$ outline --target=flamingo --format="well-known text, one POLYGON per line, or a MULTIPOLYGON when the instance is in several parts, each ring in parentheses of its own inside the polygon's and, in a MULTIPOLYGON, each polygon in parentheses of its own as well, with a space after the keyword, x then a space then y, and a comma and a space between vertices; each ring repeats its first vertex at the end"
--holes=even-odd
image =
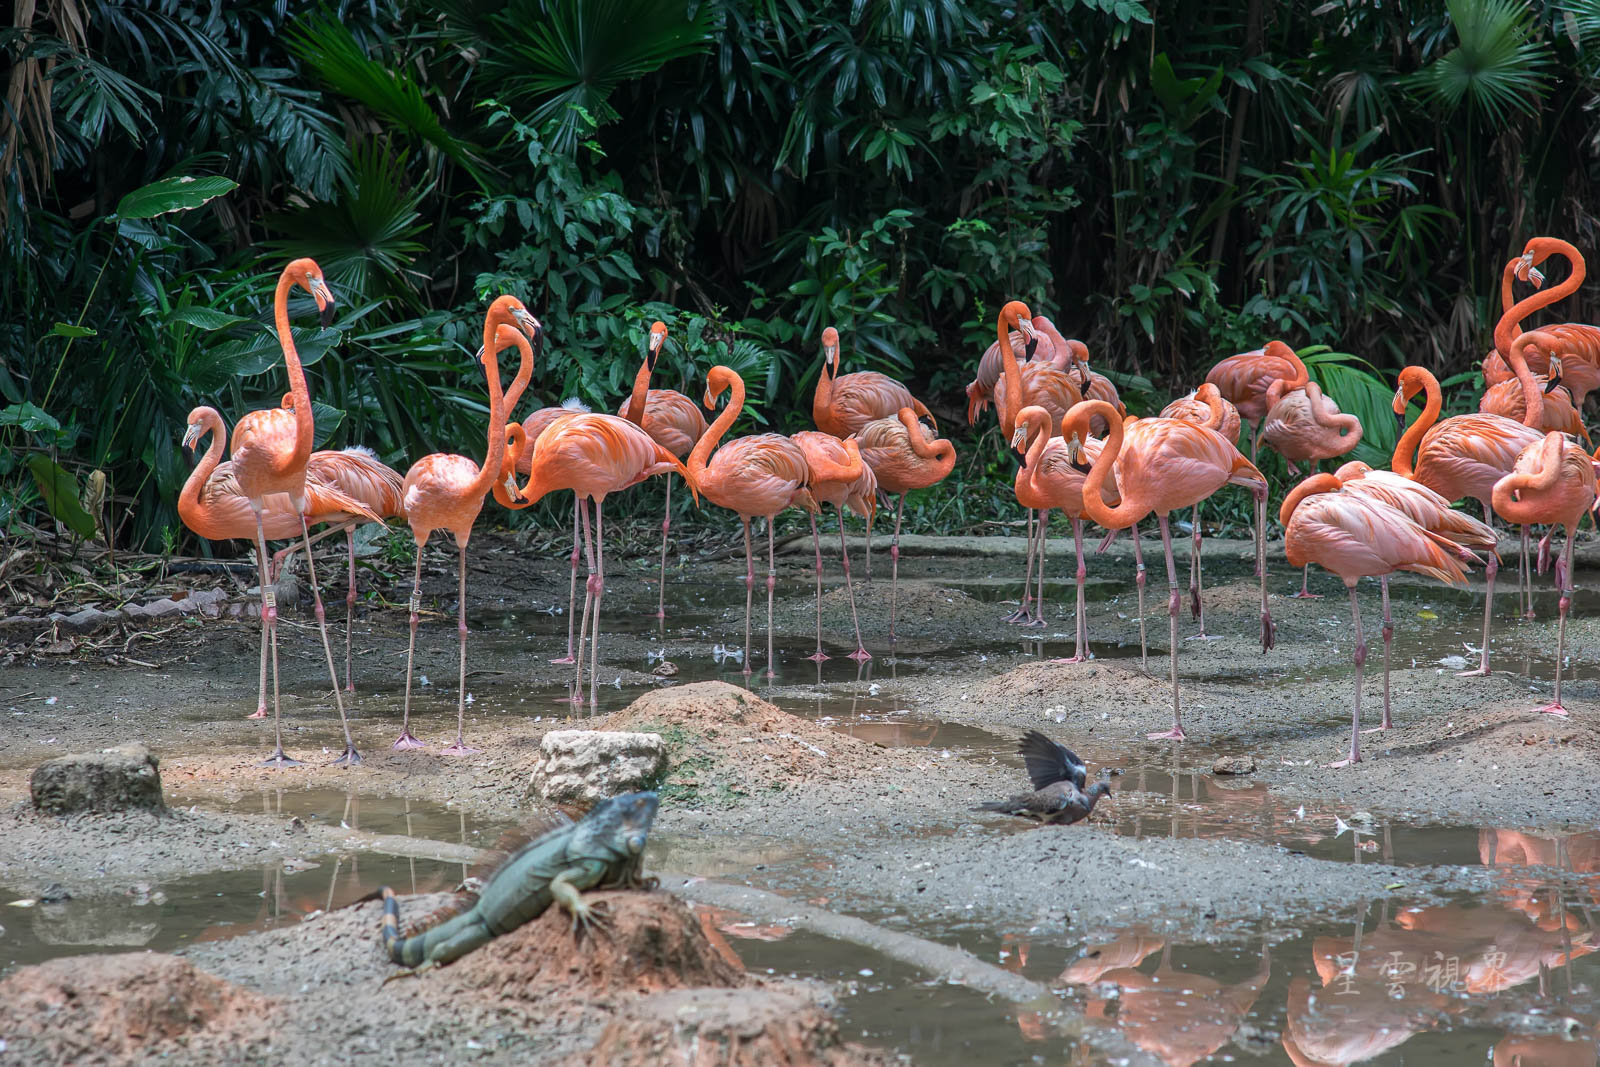
MULTIPOLYGON (((667 336, 667 327, 663 322, 657 321, 651 324, 646 356, 637 375, 629 401, 618 411, 619 415, 640 426, 659 444, 680 460, 687 456, 708 426, 703 416, 690 398, 673 389, 649 389, 649 382, 667 336)), ((665 619, 664 604, 665 570, 670 525, 671 483, 670 476, 666 481, 666 501, 663 513, 660 567, 660 588, 656 618, 665 619)))
MULTIPOLYGON (((1313 474, 1319 460, 1344 455, 1356 448, 1363 436, 1363 428, 1356 415, 1342 414, 1331 398, 1325 397, 1317 383, 1308 381, 1302 388, 1290 390, 1283 379, 1269 385, 1266 395, 1269 411, 1259 427, 1259 440, 1285 457, 1290 475, 1297 476, 1295 461, 1308 461, 1313 474)), ((1292 596, 1298 599, 1319 598, 1319 594, 1311 594, 1308 587, 1309 567, 1303 569, 1302 591, 1292 596)))
MULTIPOLYGON (((1019 413, 1019 425, 1013 439, 1013 448, 1027 447, 1025 462, 1016 475, 1014 488, 1020 502, 1041 510, 1041 544, 1039 552, 1039 624, 1043 625, 1043 600, 1044 540, 1051 508, 1061 508, 1072 521, 1077 562, 1076 576, 1076 606, 1074 656, 1057 662, 1071 663, 1088 661, 1092 656, 1088 646, 1084 592, 1086 573, 1082 550, 1084 468, 1075 463, 1066 442, 1061 437, 1048 435, 1049 413, 1039 406, 1030 406, 1019 413)), ((1091 463, 1103 448, 1103 441, 1090 437, 1083 445, 1084 453, 1091 463)), ((1101 490, 1108 504, 1115 505, 1119 500, 1114 483, 1101 490)))
MULTIPOLYGON (((1425 392, 1425 410, 1398 440, 1391 464, 1395 474, 1417 481, 1451 501, 1469 497, 1481 502, 1486 524, 1492 520, 1492 494, 1494 483, 1513 470, 1518 455, 1530 444, 1542 439, 1543 434, 1535 428, 1542 416, 1542 399, 1519 349, 1510 353, 1526 391, 1528 424, 1517 423, 1498 415, 1474 413, 1437 421, 1443 400, 1437 380, 1426 369, 1414 366, 1402 369, 1392 408, 1402 416, 1408 403, 1418 392, 1425 392)), ((1487 586, 1480 665, 1463 676, 1487 676, 1489 670, 1493 591, 1499 564, 1496 554, 1488 554, 1485 570, 1487 586)))
MULTIPOLYGON (((1484 362, 1483 370, 1486 386, 1493 386, 1516 376, 1515 368, 1508 360, 1510 345, 1527 315, 1549 306, 1576 291, 1587 275, 1584 257, 1568 242, 1548 237, 1534 237, 1528 242, 1516 268, 1517 275, 1539 287, 1544 277, 1536 267, 1552 255, 1559 254, 1568 260, 1571 270, 1568 277, 1550 290, 1531 295, 1504 312, 1495 329, 1495 349, 1484 362)), ((1540 330, 1548 340, 1530 354, 1524 353, 1530 368, 1539 373, 1547 373, 1550 355, 1564 356, 1562 379, 1580 412, 1589 392, 1600 387, 1600 327, 1565 322, 1544 327, 1540 330)))
MULTIPOLYGON (((1451 507, 1450 502, 1426 486, 1389 471, 1375 470, 1362 461, 1350 461, 1338 468, 1334 475, 1340 483, 1340 491, 1380 501, 1398 509, 1429 532, 1442 536, 1465 549, 1496 550, 1497 536, 1491 527, 1451 507)), ((1383 612, 1384 672, 1384 716, 1379 731, 1392 728, 1390 693, 1390 660, 1393 624, 1389 600, 1389 575, 1379 575, 1383 612)), ((1477 558, 1466 552, 1461 552, 1463 562, 1474 562, 1477 558)))
POLYGON ((1218 387, 1223 398, 1235 405, 1242 419, 1253 426, 1251 458, 1253 462, 1259 447, 1260 425, 1271 408, 1266 393, 1274 382, 1284 381, 1286 390, 1302 389, 1309 381, 1309 374, 1304 364, 1289 346, 1280 341, 1268 341, 1263 348, 1230 356, 1220 361, 1207 373, 1205 381, 1218 387))
MULTIPOLYGON (((540 408, 531 413, 521 424, 523 445, 515 452, 507 452, 508 457, 513 457, 512 466, 517 474, 526 475, 531 472, 532 452, 526 445, 537 440, 541 433, 559 418, 578 413, 587 413, 591 410, 577 398, 571 397, 556 406, 540 408)), ((569 558, 570 565, 567 651, 564 656, 551 659, 552 664, 571 664, 575 662, 573 645, 576 616, 575 605, 576 578, 581 558, 580 505, 574 497, 573 548, 569 558)), ((496 489, 496 498, 505 506, 516 507, 507 491, 496 489)))
POLYGON ((894 533, 890 551, 892 566, 890 641, 894 644, 897 615, 897 581, 900 533, 905 493, 929 487, 944 479, 954 467, 956 456, 954 445, 947 439, 937 437, 919 422, 913 410, 907 406, 899 411, 896 418, 880 419, 868 424, 857 435, 862 458, 872 470, 882 491, 898 495, 894 533))
MULTIPOLYGON (((872 658, 862 643, 849 569, 843 526, 842 510, 848 501, 859 498, 864 487, 857 484, 870 475, 861 457, 859 442, 852 437, 843 442, 829 434, 818 431, 801 431, 789 438, 801 449, 810 470, 810 490, 818 505, 834 504, 838 518, 842 556, 858 648, 849 655, 860 662, 872 658)), ((809 659, 818 663, 829 658, 822 651, 820 617, 821 556, 815 516, 811 515, 815 558, 817 618, 816 627, 816 651, 809 659)))
POLYGON ((1274 630, 1267 602, 1266 581, 1261 538, 1268 485, 1262 473, 1216 431, 1179 419, 1120 419, 1110 405, 1102 401, 1086 401, 1073 408, 1063 428, 1073 451, 1081 447, 1094 413, 1106 417, 1110 427, 1107 441, 1084 482, 1083 497, 1085 515, 1111 531, 1125 528, 1154 511, 1160 526, 1169 582, 1170 674, 1173 693, 1173 725, 1170 731, 1149 734, 1150 739, 1184 740, 1177 675, 1177 617, 1180 603, 1168 518, 1173 509, 1191 506, 1230 483, 1250 487, 1256 498, 1256 557, 1260 567, 1261 635, 1263 652, 1273 648, 1274 630), (1115 463, 1121 501, 1115 509, 1106 505, 1101 493, 1115 463))
POLYGON ((1285 556, 1293 566, 1303 566, 1313 561, 1341 578, 1349 591, 1356 638, 1354 657, 1355 677, 1350 756, 1330 766, 1341 767, 1359 762, 1361 690, 1367 647, 1363 637, 1356 585, 1360 577, 1383 576, 1402 569, 1452 583, 1465 582, 1460 546, 1412 521, 1405 512, 1369 495, 1341 492, 1337 476, 1316 473, 1295 487, 1284 501, 1279 514, 1285 526, 1285 556))
MULTIPOLYGON (((219 412, 203 405, 190 411, 182 447, 193 448, 206 433, 212 435, 207 451, 186 481, 178 500, 178 515, 188 528, 207 540, 256 539, 258 516, 239 487, 232 463, 220 460, 226 448, 227 430, 219 412)), ((338 486, 322 479, 315 471, 308 471, 304 489, 308 524, 382 521, 366 503, 347 494, 338 486)), ((265 541, 292 538, 300 526, 299 516, 289 505, 287 497, 276 495, 268 497, 259 517, 265 541)), ((273 675, 277 710, 276 629, 268 627, 263 614, 257 708, 251 719, 266 718, 265 696, 269 640, 272 646, 273 675)), ((280 719, 275 717, 275 765, 297 765, 282 752, 280 719)), ((258 558, 259 570, 270 575, 274 573, 265 561, 258 558)), ((257 556, 264 550, 258 542, 257 556)))
MULTIPOLYGON (((1062 371, 1070 370, 1076 374, 1075 386, 1082 398, 1103 399, 1125 412, 1114 384, 1104 376, 1094 372, 1088 366, 1088 349, 1081 341, 1064 337, 1049 318, 1040 315, 1031 317, 1032 335, 1025 335, 1018 331, 1009 332, 1008 337, 1014 356, 1026 360, 1030 358, 1025 347, 1030 337, 1039 343, 1034 356, 1062 371)), ((1000 345, 996 340, 981 357, 974 381, 967 385, 968 407, 967 421, 970 426, 987 406, 1003 369, 1000 345)))
POLYGON ((807 485, 811 474, 803 450, 787 437, 777 434, 758 434, 733 439, 717 447, 744 407, 746 392, 742 378, 730 368, 718 364, 709 371, 703 403, 711 411, 722 393, 731 390, 730 400, 692 450, 688 460, 688 479, 707 499, 738 514, 743 526, 747 561, 745 639, 742 662, 744 674, 751 674, 749 647, 754 571, 749 522, 755 517, 766 517, 769 539, 767 647, 767 677, 773 677, 772 601, 776 578, 772 523, 776 514, 792 504, 813 513, 819 508, 807 485))
MULTIPOLYGON (((1202 425, 1219 433, 1232 444, 1238 442, 1242 421, 1237 408, 1230 402, 1222 398, 1217 387, 1209 382, 1184 397, 1173 401, 1162 410, 1159 417, 1179 419, 1202 425)), ((1193 543, 1191 555, 1190 602, 1192 616, 1199 624, 1198 639, 1209 640, 1205 628, 1202 595, 1202 526, 1197 502, 1192 515, 1193 543)))
MULTIPOLYGON (((1088 347, 1079 340, 1065 338, 1046 316, 1035 316, 1032 321, 1035 328, 1049 343, 1053 353, 1053 362, 1059 369, 1068 370, 1075 379, 1075 383, 1082 398, 1105 400, 1125 416, 1126 409, 1114 384, 1107 377, 1092 370, 1089 365, 1088 347)), ((1104 429, 1097 421, 1094 431, 1103 433, 1104 429)))
POLYGON ((696 485, 682 462, 641 427, 621 417, 595 413, 578 413, 554 420, 532 444, 529 481, 512 494, 531 505, 550 492, 570 489, 577 495, 585 529, 585 551, 589 565, 585 605, 578 632, 573 702, 582 702, 582 646, 587 631, 590 645, 590 708, 597 707, 598 638, 604 589, 603 506, 606 496, 632 486, 652 476, 677 472, 694 490, 696 485), (593 500, 595 519, 593 545, 589 538, 586 500, 593 500), (592 604, 594 625, 588 629, 592 604))
POLYGON ((815 388, 812 411, 814 422, 821 431, 841 439, 857 432, 869 422, 891 416, 901 408, 908 407, 937 425, 937 421, 922 402, 916 400, 902 383, 881 373, 869 371, 838 375, 840 359, 840 338, 837 330, 830 325, 822 333, 823 366, 815 388))
POLYGON ((1572 568, 1573 543, 1579 521, 1593 508, 1596 498, 1596 478, 1593 459, 1558 431, 1549 431, 1539 443, 1527 445, 1518 456, 1513 472, 1495 482, 1492 492, 1492 505, 1506 520, 1521 524, 1545 523, 1565 525, 1567 536, 1562 558, 1556 566, 1555 579, 1560 596, 1554 701, 1540 710, 1559 716, 1568 714, 1561 702, 1561 677, 1564 654, 1566 623, 1573 589, 1572 568))
MULTIPOLYGON (((1571 394, 1562 384, 1563 361, 1557 356, 1550 356, 1547 363, 1548 377, 1535 374, 1535 381, 1544 395, 1541 429, 1566 433, 1579 437, 1592 447, 1593 443, 1571 394)), ((1480 399, 1479 411, 1503 416, 1517 422, 1523 422, 1526 415, 1526 404, 1522 382, 1514 378, 1491 385, 1480 399)))
POLYGON ((412 672, 421 601, 422 554, 430 535, 437 528, 452 533, 458 548, 458 633, 459 639, 458 732, 455 742, 440 751, 446 755, 458 755, 477 751, 464 743, 464 714, 467 635, 466 612, 466 552, 473 526, 493 483, 505 477, 502 464, 506 440, 506 413, 498 366, 498 353, 513 342, 520 349, 522 362, 531 377, 535 355, 528 337, 536 344, 542 340, 542 326, 516 297, 504 294, 491 304, 484 321, 481 357, 491 400, 486 459, 481 467, 463 454, 432 453, 411 465, 403 483, 403 505, 416 547, 416 566, 410 607, 405 699, 401 734, 394 743, 395 750, 419 748, 424 744, 409 731, 412 672))
MULTIPOLYGON (((1061 421, 1067 410, 1083 399, 1077 385, 1066 371, 1050 363, 1034 358, 1041 335, 1026 304, 1012 300, 1003 306, 997 318, 997 345, 1000 350, 1002 373, 995 385, 994 398, 1002 434, 1008 441, 1014 436, 1018 414, 1023 406, 1034 405, 1043 407, 1051 416, 1051 436, 1060 435, 1061 421), (1028 338, 1023 354, 1030 361, 1020 367, 1010 343, 1010 329, 1015 329, 1028 338)), ((1034 547, 1034 509, 1026 509, 1027 548, 1023 599, 1017 611, 1002 621, 1026 623, 1030 617, 1029 582, 1031 578, 1034 547)))
MULTIPOLYGON (((272 408, 250 412, 236 422, 231 445, 234 476, 257 519, 257 544, 263 619, 269 642, 275 638, 277 609, 267 574, 264 522, 266 496, 286 493, 294 510, 302 515, 302 542, 310 560, 309 530, 304 518, 308 504, 305 493, 306 467, 313 449, 314 425, 310 395, 290 330, 288 314, 289 291, 298 284, 314 297, 324 326, 332 319, 334 299, 315 260, 302 258, 289 263, 280 276, 275 293, 274 316, 294 401, 294 409, 272 408)), ((350 735, 326 627, 325 614, 314 567, 307 567, 315 602, 315 613, 347 746, 334 765, 352 765, 361 762, 350 735)), ((264 765, 283 766, 291 764, 280 745, 264 765)), ((277 669, 274 661, 275 721, 279 715, 277 669)))

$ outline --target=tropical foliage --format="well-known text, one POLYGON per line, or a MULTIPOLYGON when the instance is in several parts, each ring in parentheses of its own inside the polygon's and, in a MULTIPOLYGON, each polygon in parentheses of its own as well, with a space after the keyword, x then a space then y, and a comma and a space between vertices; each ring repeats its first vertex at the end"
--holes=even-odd
MULTIPOLYGON (((1499 267, 1538 231, 1596 248, 1600 152, 1600 3, 1595 0, 1352 0, 1153 5, 1117 0, 1018 5, 989 0, 481 0, 340 2, 321 10, 260 0, 51 0, 25 5, 0 38, 9 65, 0 125, 0 204, 6 262, 0 286, 0 529, 51 514, 82 534, 76 499, 91 470, 107 472, 121 542, 160 545, 187 466, 176 445, 190 407, 211 402, 232 418, 282 395, 269 309, 272 278, 290 255, 315 255, 341 298, 333 327, 299 332, 325 439, 369 444, 398 465, 428 450, 481 448, 486 403, 471 352, 485 297, 511 290, 537 310, 550 337, 533 392, 541 403, 574 394, 612 411, 656 316, 673 329, 662 382, 692 390, 713 362, 733 363, 751 380, 755 420, 788 429, 806 424, 824 324, 845 334, 847 369, 880 368, 911 380, 950 429, 960 423, 961 392, 1005 298, 1021 297, 1085 342, 1142 411, 1191 386, 1215 358, 1279 336, 1307 352, 1314 372, 1344 408, 1374 415, 1365 449, 1376 458, 1393 433, 1383 405, 1397 366, 1420 361, 1464 389, 1499 310, 1499 267)), ((974 486, 1005 479, 997 441, 965 440, 960 484, 924 505, 947 526, 974 526, 993 514, 974 486)), ((1579 322, 1596 316, 1587 296, 1561 312, 1579 322)))

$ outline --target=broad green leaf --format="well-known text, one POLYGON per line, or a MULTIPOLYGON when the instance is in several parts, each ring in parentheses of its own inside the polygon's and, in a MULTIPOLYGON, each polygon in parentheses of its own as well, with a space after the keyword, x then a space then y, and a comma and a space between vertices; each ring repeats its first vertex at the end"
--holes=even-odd
POLYGON ((95 533, 95 520, 84 510, 79 500, 79 486, 73 476, 43 453, 35 453, 29 457, 28 464, 48 509, 53 516, 82 538, 92 538, 95 533))
POLYGON ((61 322, 57 322, 52 325, 49 336, 72 338, 90 337, 96 335, 96 331, 92 328, 61 322))
POLYGON ((27 432, 48 431, 54 433, 61 431, 59 421, 48 413, 30 402, 17 403, 0 410, 0 426, 15 426, 27 432))
POLYGON ((319 449, 324 448, 343 422, 346 414, 344 410, 312 399, 312 407, 315 430, 314 434, 313 447, 319 449))
POLYGON ((249 320, 216 309, 202 306, 194 306, 175 310, 170 317, 172 321, 183 323, 208 331, 224 329, 244 323, 249 320))
POLYGON ((147 185, 125 195, 118 204, 116 216, 127 219, 147 219, 174 212, 193 209, 236 188, 238 183, 221 176, 194 177, 176 176, 147 185))

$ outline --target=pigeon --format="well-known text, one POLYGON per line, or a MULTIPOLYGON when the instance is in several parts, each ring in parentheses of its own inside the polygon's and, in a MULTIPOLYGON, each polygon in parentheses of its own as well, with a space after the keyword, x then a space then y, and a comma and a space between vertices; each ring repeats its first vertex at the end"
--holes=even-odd
POLYGON ((1087 788, 1087 767, 1074 752, 1032 729, 1020 741, 1019 750, 1035 791, 981 804, 971 810, 1000 812, 1034 818, 1048 824, 1069 825, 1088 817, 1100 797, 1110 793, 1109 781, 1104 777, 1087 788))

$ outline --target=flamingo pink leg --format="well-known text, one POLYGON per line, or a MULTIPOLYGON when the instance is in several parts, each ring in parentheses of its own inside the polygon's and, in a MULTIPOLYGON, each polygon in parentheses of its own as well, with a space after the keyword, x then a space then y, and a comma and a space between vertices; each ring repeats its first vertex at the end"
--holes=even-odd
POLYGON ((347 543, 348 567, 348 587, 346 596, 347 614, 345 691, 354 693, 352 640, 354 611, 357 600, 357 579, 356 564, 354 552, 353 527, 346 525, 345 532, 347 543))
POLYGON ((590 685, 589 706, 592 713, 597 708, 597 670, 598 640, 604 588, 603 531, 603 497, 597 497, 594 502, 595 516, 595 554, 597 562, 597 570, 594 580, 594 599, 593 626, 590 638, 590 685))
POLYGON ((1014 623, 1026 625, 1030 621, 1031 615, 1030 606, 1031 602, 1030 593, 1035 552, 1035 510, 1028 507, 1026 514, 1027 534, 1025 572, 1022 596, 1017 610, 1003 617, 1002 622, 1014 623))
POLYGON ((851 606, 853 623, 857 640, 857 649, 848 656, 860 662, 872 659, 871 654, 865 650, 861 637, 853 590, 848 553, 843 525, 843 506, 835 505, 838 519, 844 575, 851 606))
POLYGON ((1545 713, 1562 716, 1569 714, 1561 702, 1561 682, 1565 648, 1565 628, 1571 601, 1571 593, 1574 587, 1571 576, 1573 546, 1576 530, 1576 526, 1568 528, 1566 544, 1561 557, 1556 566, 1556 577, 1560 598, 1558 604, 1559 616, 1554 701, 1539 710, 1545 713))
POLYGON ((592 543, 588 509, 580 496, 580 512, 582 520, 584 549, 589 571, 586 581, 586 597, 578 631, 578 642, 574 657, 575 672, 573 689, 569 701, 575 705, 583 703, 582 673, 584 644, 589 630, 590 610, 594 600, 596 582, 595 551, 592 543))
POLYGON ((1086 621, 1084 586, 1086 578, 1086 570, 1083 553, 1083 519, 1075 517, 1072 521, 1076 561, 1075 575, 1076 591, 1075 636, 1074 654, 1071 658, 1058 659, 1053 662, 1072 663, 1086 662, 1092 658, 1088 645, 1086 621))
POLYGON ((1037 510, 1039 515, 1039 545, 1037 554, 1038 574, 1038 591, 1035 601, 1035 613, 1033 618, 1024 622, 1023 626, 1043 628, 1047 626, 1044 604, 1045 559, 1050 509, 1042 508, 1037 510))
POLYGON ((1204 620, 1203 602, 1201 597, 1202 585, 1202 527, 1198 502, 1193 507, 1192 523, 1193 527, 1190 585, 1190 599, 1191 615, 1199 624, 1198 638, 1203 639, 1207 637, 1204 620))
POLYGON ((1310 592, 1308 588, 1309 572, 1309 564, 1303 568, 1303 576, 1302 591, 1291 595, 1291 599, 1318 599, 1322 598, 1322 594, 1314 594, 1310 592))
POLYGON ((772 623, 774 595, 776 582, 774 533, 774 516, 768 516, 766 522, 769 544, 769 564, 766 577, 767 601, 767 665, 766 676, 769 680, 775 677, 773 644, 773 628, 772 623))
POLYGON ((1361 761, 1359 745, 1361 702, 1364 668, 1367 655, 1367 648, 1362 630, 1358 599, 1353 579, 1349 585, 1352 612, 1356 634, 1356 642, 1353 660, 1355 668, 1355 686, 1352 716, 1351 746, 1348 758, 1329 765, 1330 768, 1345 767, 1361 761))
MULTIPOLYGON (((258 705, 256 711, 246 719, 263 719, 267 717, 266 700, 266 690, 268 651, 268 631, 265 615, 263 611, 260 644, 258 695, 258 705)), ((258 547, 257 552, 258 569, 264 574, 268 570, 258 547)))
POLYGON ((1275 629, 1268 604, 1265 530, 1268 488, 1264 485, 1254 491, 1256 499, 1255 533, 1256 549, 1256 573, 1259 584, 1262 652, 1270 651, 1275 645, 1275 629))
POLYGON ((892 564, 891 606, 889 637, 891 646, 896 643, 897 590, 898 561, 900 553, 898 541, 900 533, 905 493, 899 493, 896 509, 896 523, 890 552, 892 564))
POLYGON ((1383 618, 1382 636, 1384 647, 1383 715, 1380 729, 1387 730, 1392 728, 1390 692, 1390 672, 1393 625, 1389 596, 1389 575, 1382 575, 1380 581, 1382 596, 1383 618))
POLYGON ((1136 586, 1138 598, 1138 608, 1141 646, 1141 671, 1148 672, 1148 650, 1145 611, 1145 588, 1147 580, 1146 568, 1142 558, 1142 551, 1137 523, 1133 523, 1130 528, 1136 564, 1136 586))
POLYGON ((665 619, 664 603, 665 573, 670 525, 671 493, 672 481, 670 475, 665 478, 666 484, 666 497, 661 528, 662 532, 662 543, 660 561, 660 584, 658 598, 658 611, 655 617, 665 619))
POLYGON ((1186 736, 1182 727, 1177 665, 1178 631, 1178 618, 1181 602, 1171 541, 1168 515, 1158 514, 1157 518, 1162 537, 1169 583, 1169 599, 1168 604, 1170 643, 1170 680, 1173 692, 1173 726, 1169 731, 1147 734, 1150 740, 1183 740, 1186 736))
POLYGON ((443 755, 462 755, 480 751, 464 743, 465 680, 467 655, 466 588, 466 558, 467 540, 458 538, 459 573, 458 584, 458 633, 459 655, 458 684, 458 734, 453 744, 440 750, 443 755))
POLYGON ((1479 666, 1474 669, 1458 672, 1458 676, 1466 677, 1479 676, 1488 676, 1490 672, 1490 637, 1492 621, 1492 610, 1495 580, 1499 567, 1498 555, 1492 549, 1486 554, 1485 573, 1487 587, 1484 614, 1482 646, 1479 666))
POLYGON ((816 647, 816 651, 806 659, 819 663, 830 658, 823 652, 821 638, 820 603, 820 593, 822 570, 822 564, 820 550, 820 542, 814 513, 807 512, 812 528, 815 558, 816 647))
POLYGON ((342 700, 334 659, 326 628, 324 606, 322 602, 310 545, 309 531, 305 520, 303 500, 296 505, 301 515, 303 540, 308 565, 307 570, 314 597, 315 613, 330 675, 335 703, 340 717, 346 741, 346 749, 340 757, 333 761, 332 765, 355 766, 363 761, 354 746, 342 700))
POLYGON ((261 618, 271 648, 275 745, 275 752, 260 764, 266 766, 298 766, 299 762, 288 757, 284 752, 281 739, 281 712, 276 634, 276 615, 275 592, 268 578, 266 545, 261 510, 256 507, 255 514, 257 525, 257 546, 260 571, 260 586, 262 602, 261 618))
POLYGON ((1523 618, 1530 620, 1536 618, 1533 606, 1532 573, 1530 567, 1530 544, 1531 526, 1524 524, 1521 528, 1521 551, 1519 569, 1519 604, 1521 605, 1523 618))
POLYGON ((578 569, 581 556, 579 527, 581 502, 575 492, 574 503, 573 545, 570 559, 570 578, 569 582, 568 639, 567 651, 564 657, 550 659, 551 664, 574 664, 574 628, 576 620, 576 607, 575 594, 578 569))
POLYGON ((421 599, 421 580, 423 545, 419 543, 416 547, 416 563, 414 585, 409 607, 409 628, 410 634, 407 657, 406 683, 402 732, 393 745, 394 750, 405 750, 424 747, 425 743, 414 736, 409 729, 409 714, 411 702, 413 665, 421 599))
POLYGON ((753 566, 753 551, 751 541, 749 518, 742 516, 747 562, 745 581, 747 595, 746 602, 745 636, 742 663, 742 673, 748 677, 752 672, 750 657, 751 618, 753 603, 754 573, 753 566))

